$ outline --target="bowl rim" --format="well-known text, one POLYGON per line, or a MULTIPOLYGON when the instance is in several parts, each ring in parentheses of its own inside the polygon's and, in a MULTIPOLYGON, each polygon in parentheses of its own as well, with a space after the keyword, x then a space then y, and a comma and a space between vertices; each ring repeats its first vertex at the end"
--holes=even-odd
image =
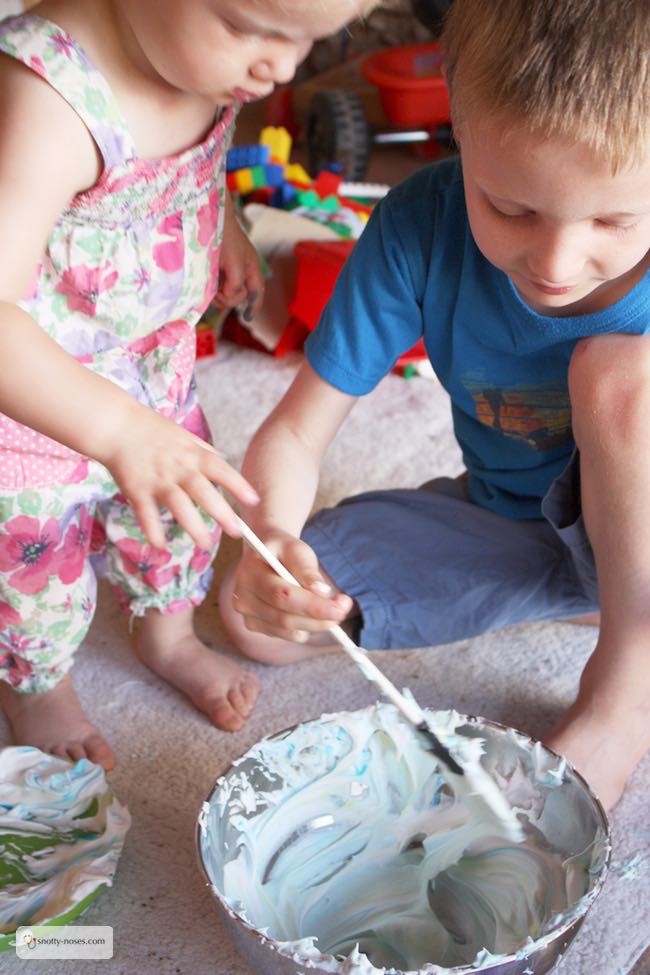
MULTIPOLYGON (((578 917, 571 917, 547 930, 543 936, 545 944, 550 935, 553 941, 559 938, 578 921, 582 921, 602 889, 609 872, 612 848, 610 823, 602 803, 587 781, 569 760, 537 739, 513 727, 491 719, 456 712, 465 724, 483 724, 503 732, 513 731, 531 744, 540 744, 544 750, 565 763, 568 770, 583 788, 592 802, 604 833, 606 850, 600 874, 593 887, 579 899, 585 901, 584 909, 578 917)), ((232 761, 218 777, 201 806, 195 825, 195 853, 199 868, 212 895, 233 921, 256 937, 259 943, 282 955, 280 948, 285 943, 267 935, 231 907, 222 893, 216 887, 210 877, 202 855, 202 824, 201 819, 205 805, 210 803, 220 784, 245 756, 262 741, 278 739, 289 734, 301 725, 311 723, 336 714, 356 714, 373 709, 376 704, 351 711, 334 712, 294 723, 255 742, 244 751, 242 755, 232 761)), ((500 967, 516 961, 524 961, 529 958, 541 947, 537 940, 530 940, 520 948, 506 955, 499 955, 498 961, 488 967, 478 969, 469 964, 441 970, 447 975, 490 975, 491 970, 497 971, 500 967)), ((407 971, 400 970, 396 975, 419 975, 421 968, 407 971)), ((324 962, 337 957, 319 953, 324 962)), ((424 707, 424 712, 450 710, 424 707)))

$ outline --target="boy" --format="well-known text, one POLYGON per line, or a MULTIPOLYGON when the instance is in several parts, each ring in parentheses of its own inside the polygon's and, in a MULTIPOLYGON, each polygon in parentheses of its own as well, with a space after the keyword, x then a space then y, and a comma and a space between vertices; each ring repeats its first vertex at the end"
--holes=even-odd
POLYGON ((248 551, 224 587, 222 604, 228 630, 246 656, 282 664, 334 648, 313 645, 315 632, 345 621, 367 649, 436 645, 523 621, 569 617, 601 610, 599 642, 584 670, 577 699, 545 741, 582 771, 607 809, 616 803, 631 772, 650 745, 650 452, 647 448, 650 383, 650 30, 647 0, 613 4, 608 0, 455 0, 443 36, 454 126, 461 158, 429 167, 403 183, 379 205, 339 280, 335 293, 307 347, 307 363, 252 442, 243 469, 264 500, 247 518, 305 588, 291 590, 248 551), (437 375, 451 396, 455 430, 468 472, 455 482, 442 477, 416 490, 393 490, 358 496, 315 516, 299 538, 312 503, 322 454, 358 396, 367 393, 421 334, 437 375))

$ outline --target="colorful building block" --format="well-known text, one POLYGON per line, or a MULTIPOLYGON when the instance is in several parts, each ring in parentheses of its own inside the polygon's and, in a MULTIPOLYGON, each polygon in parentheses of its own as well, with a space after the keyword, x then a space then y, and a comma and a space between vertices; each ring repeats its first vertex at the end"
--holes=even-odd
POLYGON ((285 177, 288 182, 302 186, 310 187, 312 185, 312 181, 309 175, 301 165, 296 163, 292 163, 287 165, 285 169, 285 177))
POLYGON ((291 207, 298 191, 291 183, 286 182, 274 189, 270 202, 272 206, 281 209, 287 209, 291 207))
POLYGON ((340 201, 336 195, 332 194, 332 195, 321 197, 316 207, 316 209, 329 213, 336 213, 341 209, 341 205, 340 201))
POLYGON ((254 144, 256 145, 246 145, 233 147, 228 151, 226 159, 226 171, 229 172, 269 163, 271 159, 271 151, 268 145, 254 144))
POLYGON ((271 160, 282 164, 287 164, 290 156, 292 144, 292 138, 288 131, 282 127, 267 126, 262 130, 259 140, 260 144, 269 148, 271 160))
POLYGON ((336 195, 342 182, 342 176, 326 170, 321 170, 318 175, 314 184, 314 188, 321 198, 326 198, 332 195, 336 195))
POLYGON ((227 174, 226 180, 228 188, 231 192, 236 192, 242 195, 246 195, 257 189, 282 186, 284 179, 284 167, 279 164, 268 164, 250 167, 233 171, 227 174))
POLYGON ((226 180, 227 186, 230 191, 245 195, 249 193, 254 189, 253 170, 250 168, 246 168, 227 173, 226 180))
POLYGON ((262 167, 264 178, 264 186, 269 187, 279 187, 285 182, 285 167, 283 164, 275 163, 268 163, 262 167))
POLYGON ((320 202, 320 198, 314 189, 306 189, 304 190, 298 190, 296 197, 296 205, 309 209, 316 209, 320 202))
POLYGON ((217 348, 217 341, 214 329, 208 326, 199 326, 196 330, 196 358, 202 358, 212 356, 216 354, 217 348))

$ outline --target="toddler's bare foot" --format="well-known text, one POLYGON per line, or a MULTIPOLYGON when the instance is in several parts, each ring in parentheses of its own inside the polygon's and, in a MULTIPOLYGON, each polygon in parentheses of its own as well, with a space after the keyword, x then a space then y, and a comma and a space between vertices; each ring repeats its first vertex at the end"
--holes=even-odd
POLYGON ((16 744, 34 746, 46 752, 76 761, 84 757, 102 766, 109 772, 115 765, 114 755, 110 747, 86 716, 74 689, 70 675, 65 675, 55 687, 48 691, 39 693, 19 693, 4 681, 0 682, 0 704, 9 722, 16 744))
POLYGON ((588 714, 577 702, 545 739, 544 743, 567 758, 585 778, 607 811, 611 810, 621 798, 628 779, 650 746, 650 729, 647 720, 642 724, 636 720, 633 712, 610 720, 603 714, 588 714))
POLYGON ((257 678, 224 655, 208 648, 197 637, 193 628, 193 611, 167 615, 151 610, 145 617, 137 640, 136 653, 141 662, 187 696, 198 710, 204 713, 216 727, 231 732, 239 730, 251 712, 259 692, 259 686, 257 678))

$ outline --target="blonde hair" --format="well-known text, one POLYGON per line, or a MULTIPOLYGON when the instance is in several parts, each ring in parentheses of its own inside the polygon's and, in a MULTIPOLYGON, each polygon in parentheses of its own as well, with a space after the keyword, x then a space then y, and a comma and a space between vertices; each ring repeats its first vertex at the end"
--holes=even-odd
POLYGON ((442 39, 454 122, 460 131, 465 114, 494 115, 505 122, 504 138, 511 129, 523 125, 531 131, 587 143, 611 165, 613 172, 646 156, 650 117, 650 0, 454 0, 446 21, 442 39))

